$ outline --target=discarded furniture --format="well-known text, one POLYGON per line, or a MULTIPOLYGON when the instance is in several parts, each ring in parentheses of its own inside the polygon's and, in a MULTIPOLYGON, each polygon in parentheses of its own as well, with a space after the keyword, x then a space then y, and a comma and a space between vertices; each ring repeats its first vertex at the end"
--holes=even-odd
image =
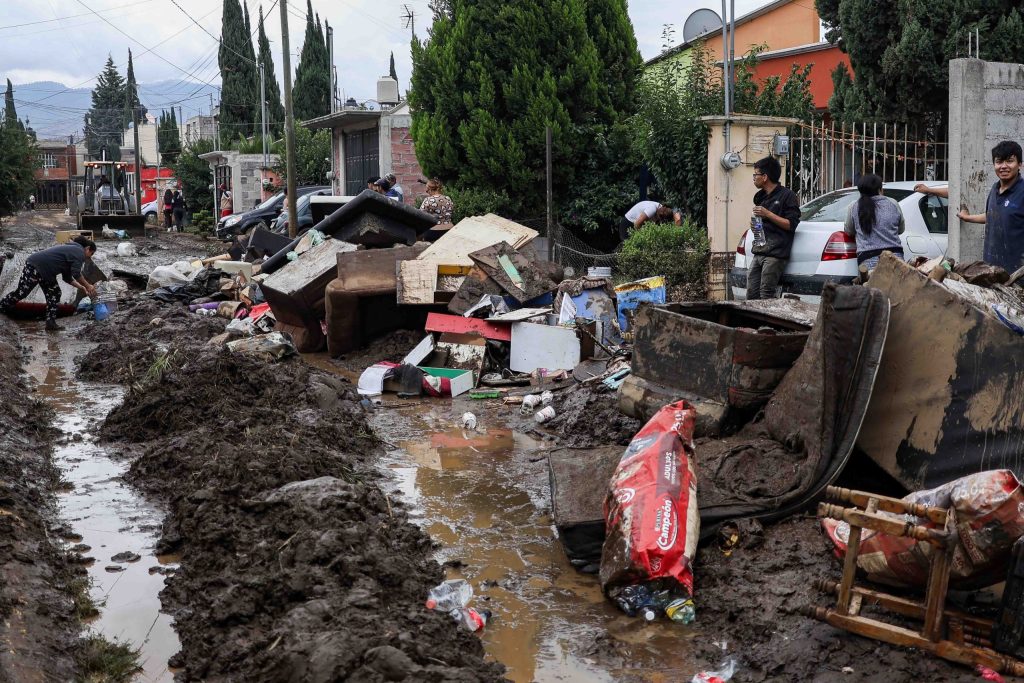
POLYGON ((356 250, 355 245, 328 238, 262 281, 261 289, 265 299, 279 322, 298 327, 318 328, 325 316, 325 289, 337 272, 337 254, 356 250))
POLYGON ((425 242, 412 246, 401 246, 388 249, 370 249, 337 253, 335 268, 335 278, 328 283, 324 294, 328 350, 332 356, 338 356, 362 347, 368 340, 398 329, 423 329, 424 318, 429 309, 400 306, 396 299, 396 264, 407 259, 413 259, 426 248, 425 242))
POLYGON ((779 315, 768 314, 733 303, 686 303, 661 305, 642 304, 635 313, 633 329, 634 341, 632 372, 621 387, 619 404, 621 412, 646 421, 663 406, 676 400, 686 399, 696 408, 698 415, 697 434, 718 434, 730 419, 742 423, 767 402, 775 388, 802 352, 808 337, 809 326, 779 315))
POLYGON ((1024 349, 1024 338, 1007 328, 992 311, 990 300, 998 301, 998 289, 986 289, 948 279, 938 283, 895 257, 884 253, 868 284, 884 294, 892 304, 890 332, 885 341, 877 384, 857 443, 857 447, 909 490, 933 487, 977 471, 1006 468, 1024 476, 1019 447, 1024 440, 1024 408, 1020 388, 1024 381, 1024 367, 1019 360, 1024 349))
POLYGON ((239 238, 246 243, 244 254, 251 259, 264 258, 274 255, 283 250, 291 244, 292 240, 286 236, 275 233, 266 228, 260 226, 253 229, 247 238, 239 238))
POLYGON ((603 508, 610 480, 622 456, 624 448, 613 445, 590 449, 559 448, 551 451, 548 458, 553 521, 566 554, 573 565, 581 568, 591 564, 595 567, 600 561, 605 535, 605 522, 603 508))
POLYGON ((806 615, 859 635, 903 647, 913 647, 951 661, 972 666, 982 665, 998 672, 1024 676, 1024 663, 992 650, 992 621, 946 608, 946 596, 958 533, 955 510, 908 503, 894 498, 829 486, 826 490, 826 498, 840 504, 821 502, 818 508, 819 517, 845 521, 849 526, 849 537, 841 582, 819 581, 816 586, 824 592, 836 595, 836 608, 813 606, 805 608, 806 615), (895 596, 855 585, 857 561, 863 529, 893 536, 912 538, 933 546, 927 589, 923 601, 895 596), (864 606, 875 606, 923 623, 919 631, 892 624, 860 613, 864 606), (942 527, 929 527, 889 516, 879 515, 880 511, 924 519, 942 527))

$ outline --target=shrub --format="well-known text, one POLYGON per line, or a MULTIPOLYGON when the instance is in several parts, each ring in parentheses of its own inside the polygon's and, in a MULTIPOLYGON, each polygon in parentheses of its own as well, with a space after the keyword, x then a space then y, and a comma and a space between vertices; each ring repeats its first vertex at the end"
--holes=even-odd
POLYGON ((665 276, 670 290, 670 300, 706 298, 706 282, 709 259, 709 241, 706 228, 686 220, 681 227, 670 223, 646 223, 639 230, 634 230, 623 243, 616 262, 620 276, 625 282, 660 275, 665 276))
POLYGON ((191 227, 198 232, 202 233, 211 231, 213 227, 214 223, 212 215, 209 211, 203 210, 195 211, 191 216, 191 227))
POLYGON ((461 189, 454 187, 447 187, 445 191, 451 198, 454 204, 453 217, 453 223, 457 223, 465 217, 494 213, 507 218, 516 215, 520 207, 518 203, 512 200, 504 190, 498 191, 479 188, 471 188, 461 189))

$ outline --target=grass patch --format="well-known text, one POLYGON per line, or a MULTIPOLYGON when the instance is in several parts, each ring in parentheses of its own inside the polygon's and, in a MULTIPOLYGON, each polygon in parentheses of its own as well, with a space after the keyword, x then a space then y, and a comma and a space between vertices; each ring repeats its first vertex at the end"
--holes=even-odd
POLYGON ((132 680, 133 676, 142 670, 139 661, 139 650, 127 644, 108 640, 101 635, 91 634, 81 640, 77 660, 83 683, 126 683, 132 680))
POLYGON ((81 620, 85 621, 96 617, 99 613, 97 604, 92 598, 90 594, 91 581, 87 575, 73 577, 68 583, 68 589, 73 601, 76 616, 81 620))

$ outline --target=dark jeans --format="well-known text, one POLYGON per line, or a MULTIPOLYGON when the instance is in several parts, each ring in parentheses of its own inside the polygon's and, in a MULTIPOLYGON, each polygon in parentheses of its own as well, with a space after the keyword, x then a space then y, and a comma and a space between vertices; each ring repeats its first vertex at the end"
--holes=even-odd
POLYGON ((169 231, 172 226, 172 211, 163 211, 164 221, 164 227, 169 231))
POLYGON ((173 212, 175 228, 179 233, 182 229, 183 225, 184 213, 184 209, 175 209, 173 212))
POLYGON ((747 300, 776 298, 776 291, 788 260, 769 256, 754 255, 754 260, 747 277, 747 300))
POLYGON ((40 286, 44 294, 46 302, 46 318, 48 322, 56 320, 61 294, 60 286, 56 280, 43 280, 34 266, 30 264, 26 264, 16 289, 10 293, 0 301, 0 311, 5 311, 13 307, 15 303, 24 299, 32 292, 36 285, 40 286))
POLYGON ((618 228, 620 240, 625 241, 629 235, 634 226, 633 223, 623 216, 620 219, 618 228))

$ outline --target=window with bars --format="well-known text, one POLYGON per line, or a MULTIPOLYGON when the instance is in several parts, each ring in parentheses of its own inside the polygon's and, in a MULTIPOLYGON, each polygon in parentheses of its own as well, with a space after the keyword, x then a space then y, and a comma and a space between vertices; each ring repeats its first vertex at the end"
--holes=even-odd
POLYGON ((57 155, 54 153, 48 152, 44 152, 40 155, 41 159, 41 168, 58 168, 57 155))

